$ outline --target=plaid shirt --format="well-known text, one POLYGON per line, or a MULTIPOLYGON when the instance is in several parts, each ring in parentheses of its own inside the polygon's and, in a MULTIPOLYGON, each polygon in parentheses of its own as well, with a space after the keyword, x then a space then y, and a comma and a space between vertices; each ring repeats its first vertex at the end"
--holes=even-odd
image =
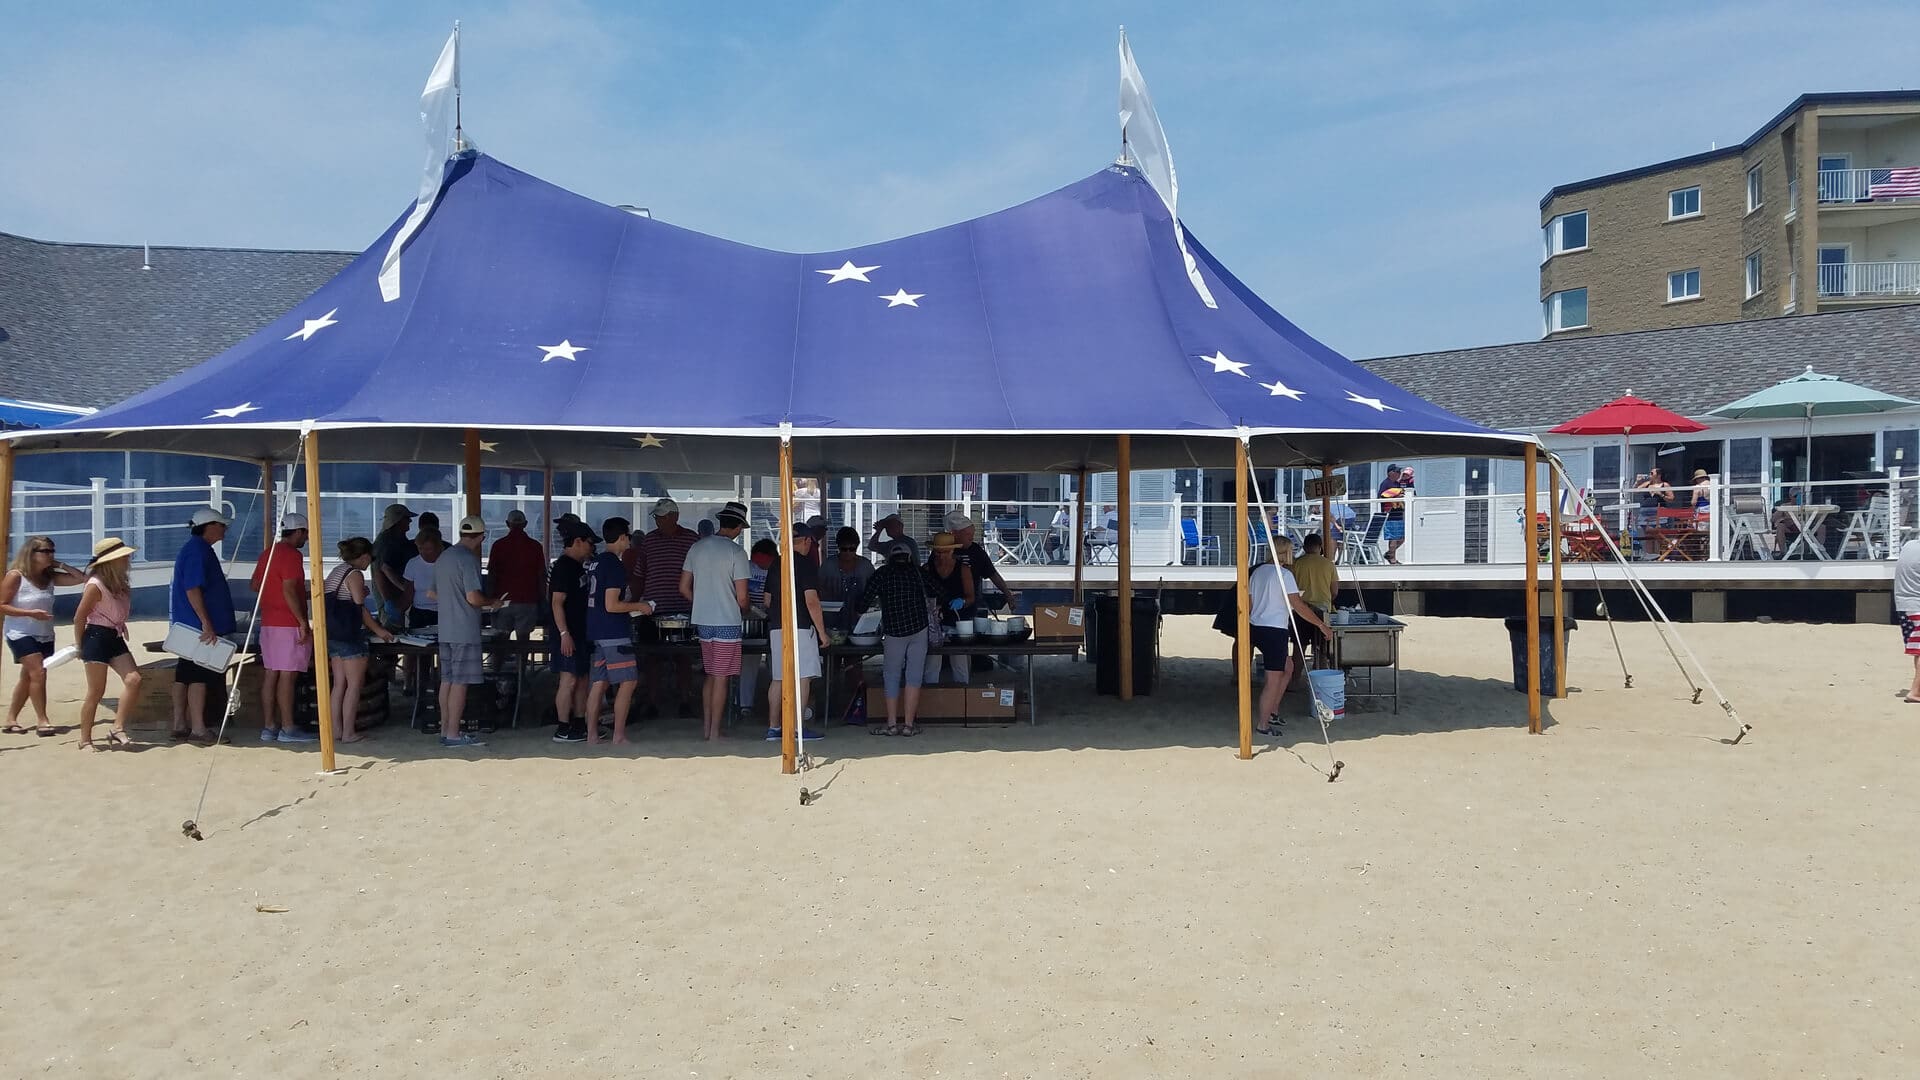
POLYGON ((906 637, 925 631, 928 625, 927 600, 929 596, 924 575, 918 566, 889 563, 875 570, 869 579, 864 593, 859 600, 859 609, 864 612, 877 602, 881 608, 883 633, 890 637, 906 637))

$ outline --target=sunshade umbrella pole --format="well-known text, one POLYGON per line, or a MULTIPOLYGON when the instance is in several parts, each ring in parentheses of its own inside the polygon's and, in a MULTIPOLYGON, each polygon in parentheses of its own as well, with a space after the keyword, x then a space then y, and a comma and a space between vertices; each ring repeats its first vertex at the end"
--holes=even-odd
MULTIPOLYGON (((1323 463, 1320 468, 1320 475, 1322 480, 1321 523, 1322 554, 1331 561, 1337 561, 1338 551, 1332 537, 1332 523, 1330 481, 1332 474, 1332 465, 1323 463)), ((1330 598, 1330 603, 1337 602, 1337 578, 1336 580, 1336 595, 1330 598)))
MULTIPOLYGON (((1253 758, 1252 738, 1253 734, 1251 685, 1252 659, 1250 619, 1248 517, 1248 447, 1245 437, 1235 440, 1236 459, 1235 480, 1235 545, 1236 589, 1235 679, 1239 725, 1239 756, 1243 761, 1253 758)), ((1123 657, 1127 650, 1123 642, 1123 657)))
POLYGON ((798 673, 797 654, 797 620, 794 572, 795 553, 792 546, 793 484, 792 448, 790 428, 783 423, 779 451, 779 476, 780 530, 786 534, 786 541, 781 550, 781 579, 780 583, 782 645, 779 660, 783 677, 781 684, 781 771, 784 776, 798 772, 796 737, 798 673))
POLYGON ((550 553, 553 512, 554 480, 554 471, 550 465, 543 470, 543 493, 541 519, 541 539, 543 556, 550 553))
POLYGON ((1077 515, 1073 523, 1070 541, 1074 559, 1073 578, 1073 602, 1076 606, 1083 605, 1085 557, 1085 536, 1088 531, 1088 515, 1087 470, 1083 467, 1078 471, 1076 505, 1077 515))
POLYGON ((1540 670, 1538 662, 1540 641, 1539 616, 1537 521, 1538 502, 1537 475, 1538 448, 1530 442, 1525 448, 1524 465, 1525 592, 1526 649, 1528 712, 1528 730, 1530 734, 1540 734, 1542 711, 1540 670))
POLYGON ((469 516, 479 516, 481 512, 480 456, 481 448, 479 433, 476 429, 469 428, 464 430, 464 462, 465 514, 469 516))
POLYGON ((309 621, 311 625, 322 773, 329 773, 335 770, 334 718, 332 709, 326 612, 321 497, 320 463, 317 432, 308 431, 304 438, 304 452, 309 530, 309 621))
POLYGON ((273 464, 271 459, 262 458, 257 463, 260 473, 262 516, 262 538, 263 550, 269 550, 277 540, 274 525, 277 519, 275 492, 273 481, 273 464))
POLYGON ((1134 693, 1134 670, 1131 545, 1130 450, 1130 435, 1120 434, 1117 438, 1116 460, 1117 474, 1118 538, 1118 657, 1119 697, 1121 701, 1131 701, 1134 693))

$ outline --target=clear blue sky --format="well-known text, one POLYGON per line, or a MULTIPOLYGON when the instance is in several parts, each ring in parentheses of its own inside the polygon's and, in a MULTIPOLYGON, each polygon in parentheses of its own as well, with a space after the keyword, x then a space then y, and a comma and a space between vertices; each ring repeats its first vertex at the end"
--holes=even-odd
POLYGON ((1537 337, 1538 199, 1551 185, 1740 140, 1801 91, 1898 88, 1920 75, 1920 8, 1866 0, 1812 18, 1813 3, 1659 4, 1422 3, 1018 4, 591 4, 585 3, 55 4, 0 2, 0 230, 56 240, 361 249, 407 206, 418 179, 417 94, 453 18, 463 19, 466 126, 483 150, 597 200, 648 205, 664 220, 763 246, 800 251, 841 247, 930 228, 1014 204, 1094 172, 1117 150, 1115 29, 1125 23, 1174 148, 1188 227, 1254 288, 1311 332, 1357 358, 1537 337))

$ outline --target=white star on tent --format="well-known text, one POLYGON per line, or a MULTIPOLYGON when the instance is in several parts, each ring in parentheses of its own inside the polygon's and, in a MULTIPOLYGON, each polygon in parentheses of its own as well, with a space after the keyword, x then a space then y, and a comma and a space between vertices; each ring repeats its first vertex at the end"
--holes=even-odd
POLYGON ((1288 387, 1281 381, 1277 380, 1272 383, 1261 383, 1260 385, 1269 390, 1270 396, 1283 396, 1296 401, 1303 397, 1303 392, 1288 387))
POLYGON ((495 452, 497 449, 497 442, 491 442, 484 440, 478 440, 479 449, 483 452, 495 452))
POLYGON ((837 269, 818 269, 816 273, 828 275, 828 284, 849 280, 870 283, 867 273, 881 268, 877 265, 860 267, 849 260, 837 269))
POLYGON ((1212 364, 1214 373, 1230 372, 1244 377, 1248 377, 1245 370, 1249 365, 1244 362, 1232 361, 1223 352, 1218 351, 1213 355, 1199 358, 1212 364))
POLYGON ((258 411, 258 407, 252 406, 251 402, 245 402, 239 405, 224 409, 217 409, 203 419, 227 418, 229 419, 236 418, 245 413, 253 411, 258 411))
POLYGON ((1378 412, 1391 411, 1398 411, 1396 407, 1384 404, 1380 399, 1362 396, 1350 390, 1346 392, 1351 403, 1365 405, 1378 412))
POLYGON ((664 440, 650 433, 633 439, 635 442, 644 448, 658 448, 663 446, 664 440))
POLYGON ((554 345, 535 345, 544 352, 541 362, 545 363, 557 358, 572 361, 577 360, 577 352, 588 351, 586 347, 572 345, 569 339, 564 339, 561 343, 554 345))
POLYGON ((900 289, 895 294, 878 297, 887 301, 889 308, 900 306, 907 306, 918 307, 917 300, 927 294, 909 294, 904 289, 900 289))
POLYGON ((305 319, 302 328, 288 335, 284 340, 291 340, 296 337, 304 341, 309 340, 320 330, 339 323, 333 317, 339 309, 335 308, 326 313, 318 319, 305 319))

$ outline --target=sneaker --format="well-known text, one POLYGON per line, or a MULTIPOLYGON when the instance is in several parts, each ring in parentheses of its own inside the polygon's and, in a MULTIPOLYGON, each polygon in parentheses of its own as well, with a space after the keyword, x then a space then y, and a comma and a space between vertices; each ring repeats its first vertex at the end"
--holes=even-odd
POLYGON ((584 727, 571 723, 557 727, 551 741, 563 743, 577 743, 586 741, 586 733, 584 727))
POLYGON ((318 741, 318 736, 297 729, 293 731, 280 731, 277 736, 277 741, 283 743, 313 743, 318 741))
POLYGON ((442 748, 464 748, 485 746, 485 743, 469 735, 463 734, 455 738, 441 737, 439 741, 442 748))
POLYGON ((822 730, 803 729, 802 734, 803 740, 812 741, 820 740, 825 737, 825 732, 822 730))
POLYGON ((261 731, 260 740, 264 743, 268 743, 275 742, 277 738, 277 729, 267 728, 261 731))
POLYGON ((781 741, 783 736, 781 727, 770 727, 766 729, 765 741, 774 742, 781 741))

